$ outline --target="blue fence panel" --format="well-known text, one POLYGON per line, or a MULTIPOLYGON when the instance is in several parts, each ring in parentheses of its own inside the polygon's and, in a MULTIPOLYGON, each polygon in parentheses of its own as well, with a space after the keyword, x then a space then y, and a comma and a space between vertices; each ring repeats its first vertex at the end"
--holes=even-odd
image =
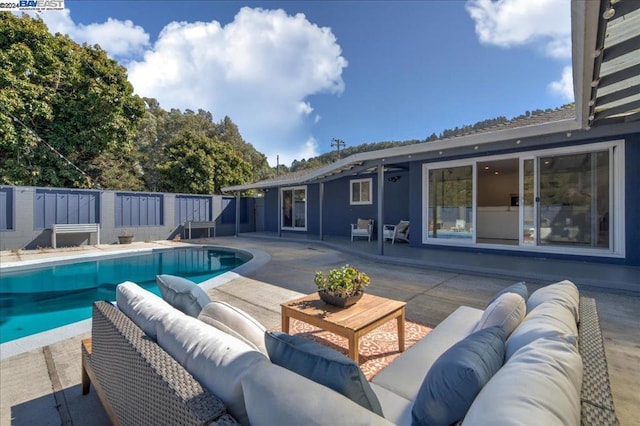
POLYGON ((115 227, 122 227, 162 226, 164 224, 163 209, 163 194, 131 193, 116 193, 115 198, 115 227))
POLYGON ((190 220, 195 221, 212 221, 212 200, 211 196, 196 196, 176 195, 176 205, 175 210, 176 214, 175 219, 175 225, 180 225, 190 220))
MULTIPOLYGON (((236 206, 236 198, 223 198, 222 207, 221 224, 235 224, 236 206)), ((249 222, 249 198, 240 198, 240 223, 245 224, 249 222)))
POLYGON ((0 188, 0 231, 11 230, 15 229, 14 226, 14 192, 13 188, 7 187, 9 188, 0 188))
POLYGON ((99 209, 99 193, 94 191, 70 190, 36 189, 34 205, 34 225, 35 229, 45 229, 49 228, 54 224, 71 224, 98 223, 100 218, 99 209))
POLYGON ((222 202, 222 206, 221 223, 224 224, 235 224, 235 214, 236 198, 223 198, 222 202))

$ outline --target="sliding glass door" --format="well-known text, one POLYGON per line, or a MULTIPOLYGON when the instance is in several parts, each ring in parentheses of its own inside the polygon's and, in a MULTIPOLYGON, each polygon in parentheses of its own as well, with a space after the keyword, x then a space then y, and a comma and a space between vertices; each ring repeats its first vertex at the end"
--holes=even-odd
POLYGON ((474 165, 467 166, 429 169, 428 182, 429 203, 428 216, 428 237, 434 239, 473 240, 473 223, 474 165))
POLYGON ((281 189, 282 229, 289 230, 306 230, 307 213, 306 194, 306 186, 300 187, 281 189))
POLYGON ((539 157, 539 182, 540 197, 539 216, 540 230, 539 243, 545 245, 609 248, 610 171, 609 166, 609 150, 585 153, 539 157))
POLYGON ((423 211, 423 243, 494 246, 500 248, 518 247, 533 251, 611 256, 624 256, 624 143, 620 141, 596 143, 588 146, 558 148, 507 155, 424 164, 423 211))

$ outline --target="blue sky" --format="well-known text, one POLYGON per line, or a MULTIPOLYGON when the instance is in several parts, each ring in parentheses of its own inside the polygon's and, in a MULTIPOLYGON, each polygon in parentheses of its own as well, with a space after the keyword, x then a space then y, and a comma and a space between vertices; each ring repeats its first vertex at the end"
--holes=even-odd
POLYGON ((501 115, 509 118, 533 109, 557 107, 572 101, 570 42, 570 5, 568 0, 322 1, 105 1, 65 1, 65 11, 49 11, 42 14, 51 31, 67 33, 77 42, 97 43, 129 70, 129 77, 139 95, 157 98, 163 108, 202 109, 210 110, 218 121, 228 114, 239 127, 244 139, 250 142, 274 164, 279 154, 281 165, 329 151, 331 138, 343 139, 348 146, 388 140, 423 139, 446 128, 452 128, 501 115))

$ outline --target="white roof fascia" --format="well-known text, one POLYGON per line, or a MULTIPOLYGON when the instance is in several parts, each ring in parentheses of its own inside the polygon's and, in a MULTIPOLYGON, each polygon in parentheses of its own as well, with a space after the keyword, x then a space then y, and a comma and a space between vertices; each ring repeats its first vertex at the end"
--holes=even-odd
POLYGON ((576 119, 567 119, 558 121, 534 125, 482 133, 477 133, 459 137, 437 141, 421 143, 355 154, 301 176, 288 179, 257 182, 253 184, 231 186, 222 188, 223 191, 239 191, 296 185, 306 183, 337 172, 341 169, 349 169, 356 165, 364 162, 377 160, 386 161, 390 159, 435 151, 441 151, 445 152, 452 149, 478 145, 512 139, 514 140, 556 133, 570 132, 581 129, 576 119))
POLYGON ((586 129, 588 125, 588 119, 590 108, 589 102, 594 91, 591 85, 594 73, 594 67, 596 56, 596 46, 598 29, 600 6, 600 0, 587 1, 581 0, 572 0, 571 5, 572 27, 572 53, 573 81, 576 110, 576 119, 582 129, 586 129))

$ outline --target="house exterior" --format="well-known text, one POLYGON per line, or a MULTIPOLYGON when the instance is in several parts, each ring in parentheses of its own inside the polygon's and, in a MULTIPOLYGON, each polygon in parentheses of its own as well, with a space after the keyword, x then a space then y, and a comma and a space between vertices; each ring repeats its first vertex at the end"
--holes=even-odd
POLYGON ((632 0, 621 0, 613 5, 606 1, 574 1, 572 5, 572 29, 575 105, 539 115, 519 119, 502 126, 453 138, 357 154, 304 174, 288 175, 278 179, 222 188, 237 193, 251 189, 263 190, 264 230, 282 235, 300 233, 316 236, 350 236, 351 225, 359 218, 374 219, 379 255, 384 253, 383 229, 385 224, 395 224, 402 220, 410 220, 409 246, 414 247, 440 247, 460 250, 514 252, 525 255, 584 259, 590 261, 640 265, 640 192, 640 42, 640 3, 632 0))

